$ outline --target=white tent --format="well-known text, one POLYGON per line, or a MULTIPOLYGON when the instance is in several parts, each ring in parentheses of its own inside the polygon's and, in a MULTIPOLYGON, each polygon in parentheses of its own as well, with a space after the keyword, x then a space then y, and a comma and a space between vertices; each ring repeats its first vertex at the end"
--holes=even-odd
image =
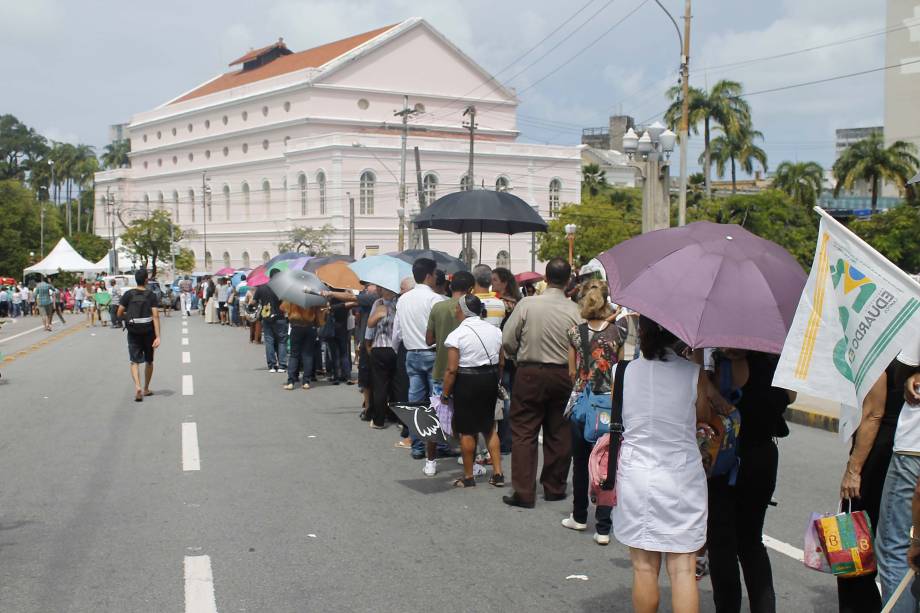
POLYGON ((61 271, 70 272, 101 272, 107 270, 107 266, 100 266, 85 259, 71 246, 65 238, 62 238, 47 256, 40 262, 25 269, 24 273, 54 274, 61 271))
MULTIPOLYGON (((135 267, 130 258, 122 249, 116 249, 117 258, 115 275, 120 272, 132 270, 135 267)), ((108 252, 94 265, 106 272, 109 270, 110 261, 109 260, 110 256, 108 252)))

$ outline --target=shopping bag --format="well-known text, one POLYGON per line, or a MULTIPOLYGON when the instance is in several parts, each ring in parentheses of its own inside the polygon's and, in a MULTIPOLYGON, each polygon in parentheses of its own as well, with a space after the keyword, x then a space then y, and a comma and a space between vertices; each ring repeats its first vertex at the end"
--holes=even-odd
POLYGON ((804 537, 804 563, 806 567, 825 573, 831 573, 831 569, 829 565, 819 538, 816 526, 816 521, 833 515, 829 514, 812 513, 807 525, 804 537))
POLYGON ((841 577, 859 577, 876 571, 876 566, 870 520, 865 510, 855 512, 846 512, 816 519, 814 524, 832 574, 841 577))

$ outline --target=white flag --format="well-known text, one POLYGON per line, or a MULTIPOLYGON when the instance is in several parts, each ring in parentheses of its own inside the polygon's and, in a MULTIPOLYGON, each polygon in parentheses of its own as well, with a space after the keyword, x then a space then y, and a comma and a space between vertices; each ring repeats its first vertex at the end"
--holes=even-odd
POLYGON ((919 327, 917 313, 920 308, 920 286, 905 273, 821 209, 815 208, 822 215, 814 261, 781 355, 774 379, 774 386, 841 403, 840 434, 847 439, 859 424, 862 402, 869 390, 907 341, 916 339, 914 328, 919 327))

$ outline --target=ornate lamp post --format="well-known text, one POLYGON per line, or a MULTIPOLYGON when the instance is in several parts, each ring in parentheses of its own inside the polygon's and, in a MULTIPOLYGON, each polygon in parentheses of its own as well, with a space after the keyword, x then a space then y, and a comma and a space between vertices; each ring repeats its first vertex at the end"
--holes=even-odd
POLYGON ((657 121, 645 129, 641 138, 631 127, 623 137, 623 148, 630 160, 629 165, 637 170, 643 184, 642 233, 670 227, 670 156, 674 149, 676 138, 676 134, 657 121))
POLYGON ((568 242, 568 262, 571 267, 574 263, 574 240, 577 227, 575 224, 568 224, 564 227, 568 242))

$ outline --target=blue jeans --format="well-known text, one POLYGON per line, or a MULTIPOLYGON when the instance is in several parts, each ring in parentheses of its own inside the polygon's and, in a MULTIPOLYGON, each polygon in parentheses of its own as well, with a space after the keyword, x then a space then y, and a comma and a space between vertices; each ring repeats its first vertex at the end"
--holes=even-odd
MULTIPOLYGON (((408 403, 428 403, 434 392, 435 386, 432 374, 433 367, 436 355, 434 351, 408 351, 406 355, 406 370, 409 380, 408 403)), ((411 436, 413 452, 417 455, 425 452, 425 442, 412 434, 411 436)))
POLYGON ((286 319, 282 319, 271 321, 267 319, 262 320, 263 341, 265 349, 267 364, 269 369, 279 367, 285 370, 287 369, 287 350, 288 322, 286 319))
MULTIPOLYGON (((912 523, 911 507, 914 489, 920 476, 920 457, 903 455, 895 453, 892 457, 883 488, 879 520, 875 546, 878 563, 878 573, 882 587, 882 600, 887 602, 908 570, 907 555, 909 544, 909 534, 912 523)), ((892 613, 916 613, 919 605, 908 590, 902 595, 892 613)))
POLYGON ((316 327, 312 325, 306 326, 292 325, 290 338, 291 342, 291 350, 288 360, 288 383, 297 384, 299 380, 299 372, 302 366, 304 374, 304 383, 308 382, 313 371, 314 348, 317 336, 316 327))

